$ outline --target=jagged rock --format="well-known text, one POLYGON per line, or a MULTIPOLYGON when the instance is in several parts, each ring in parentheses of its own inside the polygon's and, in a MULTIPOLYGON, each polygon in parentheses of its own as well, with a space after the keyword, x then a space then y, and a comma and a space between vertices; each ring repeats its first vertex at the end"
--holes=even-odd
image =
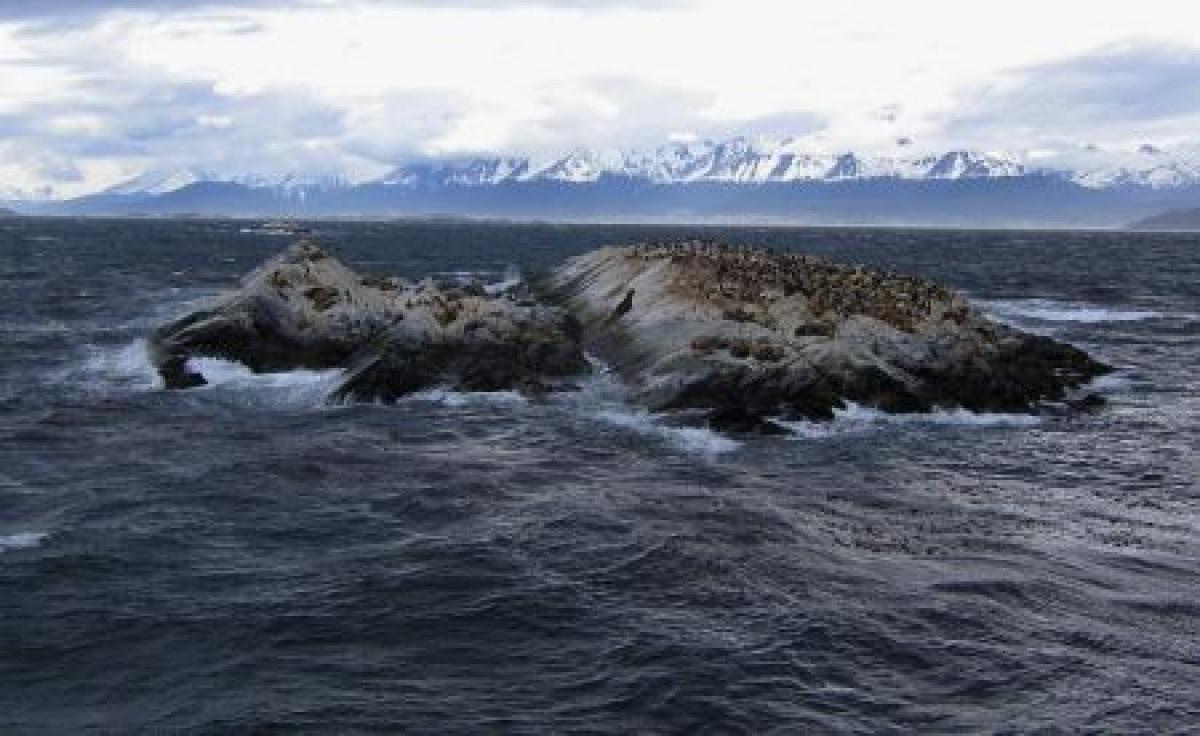
POLYGON ((570 260, 543 282, 543 290, 566 305, 584 324, 585 345, 636 387, 638 398, 654 410, 708 408, 715 423, 727 416, 746 426, 754 416, 787 415, 828 418, 846 399, 893 412, 924 411, 939 407, 960 407, 981 411, 1026 411, 1043 401, 1062 398, 1067 390, 1109 370, 1075 347, 987 320, 954 292, 926 280, 835 264, 810 256, 731 248, 703 241, 600 249, 570 260))
POLYGON ((447 289, 428 279, 417 283, 356 273, 311 243, 300 242, 244 277, 240 288, 209 307, 159 329, 149 340, 151 356, 167 388, 185 388, 204 384, 204 377, 188 366, 190 357, 210 356, 235 360, 258 372, 346 367, 346 378, 334 395, 342 399, 390 401, 435 383, 475 390, 542 389, 560 377, 583 372, 589 367, 581 351, 579 327, 563 309, 541 305, 522 306, 508 297, 492 297, 479 290, 447 289))
POLYGON ((466 391, 492 391, 514 389, 533 394, 569 386, 560 380, 590 370, 581 350, 579 325, 563 310, 543 305, 523 306, 507 299, 467 297, 460 300, 453 311, 435 317, 436 327, 410 319, 396 324, 366 345, 350 359, 343 382, 334 392, 335 399, 393 401, 409 393, 435 384, 466 391))
POLYGON ((166 387, 185 388, 205 383, 190 359, 208 355, 239 361, 256 372, 330 368, 345 369, 335 399, 392 401, 433 384, 468 390, 516 389, 536 393, 566 386, 566 378, 588 371, 585 345, 634 387, 636 398, 652 409, 698 411, 706 425, 738 431, 777 432, 769 416, 828 418, 846 399, 897 413, 958 406, 981 411, 1031 410, 1041 402, 1066 399, 1064 406, 1094 407, 1095 397, 1077 400, 1066 393, 1109 369, 1073 346, 988 321, 955 293, 925 280, 832 264, 822 259, 693 243, 601 249, 571 260, 548 276, 538 290, 563 306, 538 303, 521 289, 494 295, 478 284, 418 282, 358 274, 310 243, 298 243, 246 276, 238 290, 156 332, 150 340, 151 355, 166 387))

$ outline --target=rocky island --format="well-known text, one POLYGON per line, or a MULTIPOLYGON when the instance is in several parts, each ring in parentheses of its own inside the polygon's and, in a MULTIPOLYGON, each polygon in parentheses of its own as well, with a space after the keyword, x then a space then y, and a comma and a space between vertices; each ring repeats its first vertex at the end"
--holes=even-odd
POLYGON ((562 309, 504 295, 491 295, 478 285, 450 285, 428 279, 415 283, 384 276, 358 274, 313 244, 301 241, 243 278, 240 288, 210 306, 159 329, 149 340, 150 356, 167 388, 185 388, 204 384, 206 379, 189 365, 193 357, 217 357, 238 361, 257 373, 305 369, 343 368, 346 374, 334 397, 341 400, 390 401, 434 384, 475 391, 518 389, 537 392, 551 387, 555 380, 586 371, 577 322, 562 309))
POLYGON ((767 428, 771 417, 828 418, 848 400, 895 413, 960 407, 976 411, 1031 411, 1108 371, 1108 367, 1070 345, 990 321, 953 291, 927 280, 834 263, 806 255, 745 249, 697 241, 604 248, 571 259, 559 268, 531 279, 534 294, 489 293, 481 286, 360 275, 311 243, 298 243, 245 277, 240 288, 207 308, 159 329, 149 341, 151 355, 166 387, 184 388, 205 383, 189 359, 206 355, 240 361, 256 372, 338 367, 345 370, 334 400, 391 401, 435 384, 465 390, 516 389, 535 394, 570 387, 569 378, 589 371, 585 351, 607 363, 631 388, 633 399, 656 411, 696 410, 710 426, 743 431, 767 428))
POLYGON ((548 278, 549 292, 582 320, 586 347, 623 374, 645 404, 655 410, 708 409, 721 424, 752 425, 761 417, 780 415, 827 418, 847 400, 895 413, 959 407, 977 411, 1028 411, 1108 371, 1107 367, 1072 346, 987 320, 957 294, 931 281, 834 263, 807 255, 733 248, 714 243, 689 242, 600 249, 570 260, 548 278))

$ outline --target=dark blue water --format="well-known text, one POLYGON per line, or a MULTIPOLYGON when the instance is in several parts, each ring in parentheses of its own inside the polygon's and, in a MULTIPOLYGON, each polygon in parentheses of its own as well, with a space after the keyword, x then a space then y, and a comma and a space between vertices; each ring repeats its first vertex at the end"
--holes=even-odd
MULTIPOLYGON (((902 421, 851 408, 829 426, 797 425, 795 438, 738 439, 670 427, 626 405, 619 387, 600 372, 576 393, 533 404, 514 396, 428 392, 394 407, 325 407, 329 373, 254 377, 229 364, 209 366, 216 384, 186 393, 157 390, 138 341, 155 325, 219 291, 288 241, 239 231, 244 223, 0 220, 0 732, 7 734, 144 733, 616 733, 1195 732, 1200 709, 1200 238, 1176 235, 732 229, 719 234, 734 242, 790 247, 936 278, 967 292, 998 317, 1082 345, 1120 370, 1100 385, 1111 405, 1093 416, 985 417, 956 413, 902 421)), ((625 227, 319 224, 320 238, 356 267, 392 273, 473 272, 498 280, 509 266, 545 267, 592 246, 683 232, 625 227)))

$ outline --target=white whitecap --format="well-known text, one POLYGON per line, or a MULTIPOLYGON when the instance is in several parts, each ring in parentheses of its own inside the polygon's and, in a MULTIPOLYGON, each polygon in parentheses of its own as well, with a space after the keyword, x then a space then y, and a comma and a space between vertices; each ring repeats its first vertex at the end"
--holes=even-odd
POLYGON ((0 536, 0 551, 11 549, 20 549, 37 547, 49 535, 44 532, 23 532, 4 536, 0 536))
POLYGON ((672 426, 662 423, 662 419, 645 409, 632 407, 629 387, 619 380, 613 369, 593 354, 584 354, 592 368, 591 374, 579 382, 578 390, 558 394, 553 400, 574 414, 655 439, 684 452, 710 457, 738 449, 743 444, 709 428, 672 426))
POLYGON ((1133 378, 1126 374, 1121 372, 1116 372, 1098 377, 1083 386, 1081 390, 1088 391, 1122 391, 1131 388, 1135 382, 1133 378))
POLYGON ((521 284, 523 279, 519 270, 514 266, 509 266, 505 271, 503 279, 497 282, 488 284, 484 286, 485 291, 490 295, 495 295, 502 294, 515 288, 521 284))
MULTIPOLYGON (((775 418, 770 420, 775 424, 791 432, 789 439, 825 439, 836 435, 852 433, 853 429, 845 424, 837 425, 833 422, 824 422, 805 420, 787 420, 775 418)), ((859 426, 856 430, 863 431, 867 428, 859 426)))
POLYGON ((336 369, 319 371, 304 370, 270 373, 255 373, 241 363, 217 358, 189 358, 188 368, 201 374, 207 382, 206 386, 188 391, 204 391, 237 398, 248 404, 284 407, 315 407, 325 405, 327 397, 340 379, 341 371, 336 369))
POLYGON ((450 407, 460 407, 475 404, 495 404, 506 405, 527 403, 526 398, 516 391, 471 392, 450 390, 445 388, 432 388, 413 393, 408 397, 409 401, 427 402, 439 404, 450 407))
POLYGON ((963 408, 947 409, 938 409, 928 412, 906 413, 890 413, 848 402, 845 409, 835 409, 835 421, 894 424, 925 424, 959 426, 992 427, 1003 426, 1014 427, 1024 427, 1036 425, 1041 421, 1038 416, 1029 414, 974 412, 963 408))
POLYGON ((97 386, 108 388, 128 388, 148 390, 160 385, 157 373, 149 357, 146 342, 140 339, 124 345, 113 347, 90 347, 82 369, 87 379, 97 386))
POLYGON ((1001 321, 1014 321, 1031 320, 1039 322, 1057 322, 1090 324, 1141 321, 1174 317, 1191 319, 1194 315, 1175 315, 1154 310, 1108 307, 1086 303, 1064 302, 1046 299, 1023 299, 1019 300, 974 300, 976 304, 991 316, 1001 321))
POLYGON ((791 431, 795 439, 817 439, 876 431, 892 426, 943 426, 969 428, 1025 428, 1039 425, 1043 419, 1035 415, 1025 414, 975 412, 960 408, 917 413, 890 413, 848 402, 845 408, 834 410, 834 419, 826 422, 806 421, 792 421, 776 419, 771 421, 791 431))
POLYGON ((686 452, 709 456, 730 452, 739 448, 741 443, 708 428, 682 427, 675 427, 662 424, 648 411, 606 409, 595 413, 597 418, 609 424, 662 440, 675 447, 686 452))

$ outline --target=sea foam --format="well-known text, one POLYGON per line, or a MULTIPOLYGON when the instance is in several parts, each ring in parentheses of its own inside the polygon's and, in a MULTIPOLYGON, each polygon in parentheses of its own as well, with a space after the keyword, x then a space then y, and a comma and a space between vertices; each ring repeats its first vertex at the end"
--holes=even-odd
POLYGON ((327 405, 327 398, 341 376, 341 371, 336 369, 320 371, 301 370, 273 373, 255 373, 241 363, 217 358, 193 358, 188 361, 189 368, 203 375, 208 385, 189 391, 214 394, 218 396, 235 398, 242 402, 259 406, 273 406, 282 408, 319 407, 327 405))
POLYGON ((519 270, 514 266, 509 266, 506 270, 502 279, 497 282, 484 285, 485 292, 490 295, 495 296, 506 292, 518 286, 522 283, 522 276, 519 270))
POLYGON ((592 368, 591 374, 579 382, 578 390, 557 395, 553 401, 576 415, 659 441, 680 451, 709 458, 738 449, 742 443, 710 429, 699 427, 683 427, 666 424, 663 417, 632 405, 629 388, 619 380, 610 366, 594 355, 584 354, 592 368))
MULTIPOLYGON (((118 389, 150 390, 159 385, 158 376, 150 360, 145 340, 140 339, 120 346, 90 347, 83 364, 84 378, 95 387, 105 389, 118 389)), ((62 376, 63 380, 74 380, 73 376, 62 376)))
POLYGON ((690 453, 706 456, 713 456, 733 451, 741 447, 742 443, 710 429, 697 427, 678 427, 667 425, 648 411, 605 409, 594 414, 597 418, 606 423, 663 441, 680 450, 690 453))
POLYGON ((988 413, 974 412, 964 409, 942 409, 920 413, 890 413, 848 402, 846 408, 834 410, 834 419, 828 422, 776 420, 771 420, 793 433, 794 439, 819 439, 843 435, 868 433, 896 426, 912 426, 978 428, 1028 428, 1040 424, 1043 420, 1035 415, 1007 413, 988 413))
POLYGON ((1177 315, 1151 310, 1108 307, 1084 303, 1064 302, 1046 299, 1024 299, 1020 300, 973 300, 976 304, 999 321, 1013 321, 1032 320, 1038 322, 1057 322, 1090 324, 1141 321, 1177 317, 1191 319, 1195 315, 1177 315))
POLYGON ((405 399, 411 401, 434 403, 449 407, 459 407, 482 404, 501 405, 527 404, 526 398, 516 391, 511 390, 507 391, 472 392, 454 390, 443 388, 432 388, 413 393, 405 399))
POLYGON ((4 536, 0 536, 0 551, 11 549, 20 549, 36 547, 49 535, 44 532, 23 532, 4 536))

